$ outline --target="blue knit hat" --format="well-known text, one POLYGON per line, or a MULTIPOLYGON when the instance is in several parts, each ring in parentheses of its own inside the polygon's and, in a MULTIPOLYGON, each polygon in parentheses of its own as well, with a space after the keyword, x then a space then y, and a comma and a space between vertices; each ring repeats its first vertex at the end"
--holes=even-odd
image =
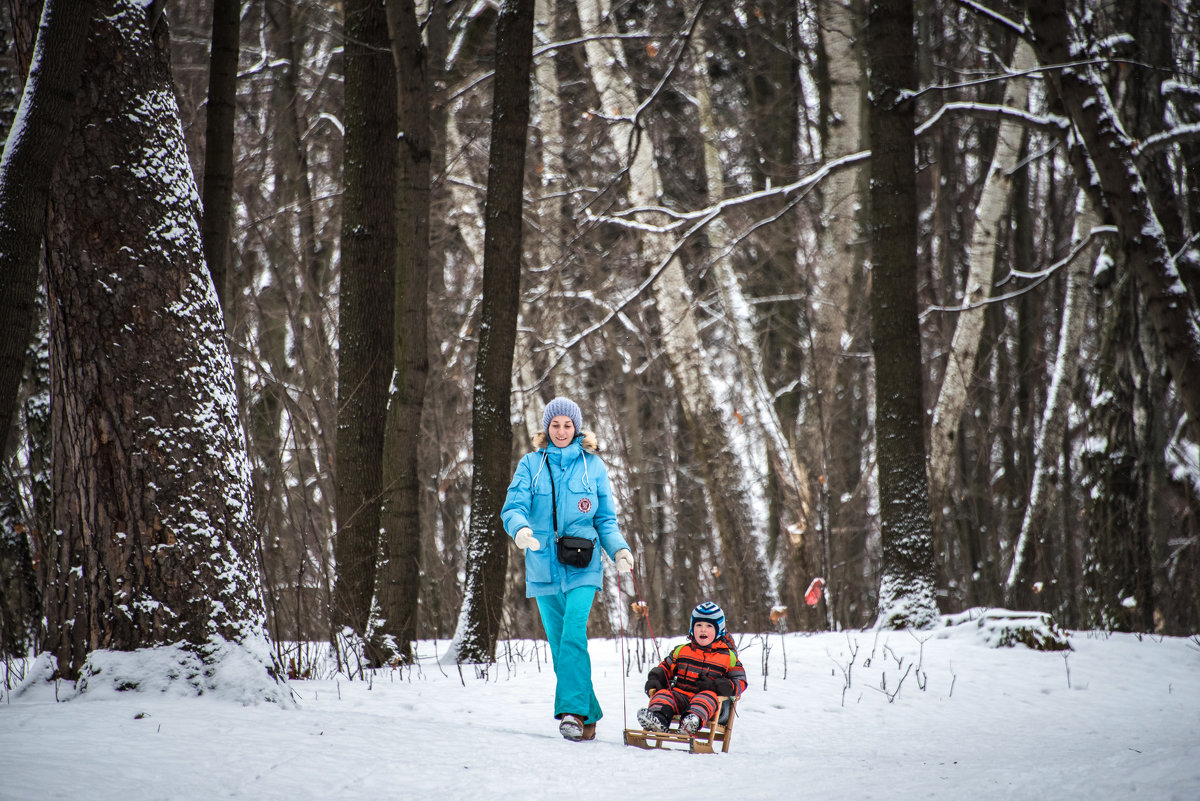
POLYGON ((720 606, 713 602, 707 601, 698 605, 693 609, 689 629, 689 635, 694 633, 695 624, 701 620, 712 624, 716 630, 716 638, 720 638, 726 635, 725 615, 720 606))
POLYGON ((570 418, 577 433, 582 430, 581 410, 577 404, 565 397, 556 397, 547 404, 543 417, 543 428, 547 430, 551 421, 555 417, 562 415, 570 418))

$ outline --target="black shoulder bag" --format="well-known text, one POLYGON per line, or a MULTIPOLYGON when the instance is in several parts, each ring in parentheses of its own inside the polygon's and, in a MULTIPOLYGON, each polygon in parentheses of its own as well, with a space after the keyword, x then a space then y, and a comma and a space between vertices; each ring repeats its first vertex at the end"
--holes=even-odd
POLYGON ((547 464, 547 469, 550 479, 552 491, 552 517, 556 542, 557 558, 559 562, 565 565, 578 568, 586 568, 591 562, 595 543, 591 540, 586 538, 573 536, 558 536, 556 491, 551 467, 547 464))

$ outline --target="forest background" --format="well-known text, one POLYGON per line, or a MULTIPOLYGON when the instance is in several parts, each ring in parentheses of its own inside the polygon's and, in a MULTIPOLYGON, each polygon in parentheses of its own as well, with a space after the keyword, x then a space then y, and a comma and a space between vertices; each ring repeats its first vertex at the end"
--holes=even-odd
MULTIPOLYGON (((1050 612, 1062 626, 1182 634, 1200 630, 1197 430, 1200 118, 1195 5, 1189 2, 1003 4, 807 2, 432 2, 93 2, 90 26, 37 1, 13 0, 5 31, 4 109, 10 133, 0 194, 4 259, 19 259, 18 234, 36 227, 31 269, 1 272, 6 439, 0 500, 4 653, 50 650, 76 673, 90 649, 256 634, 259 615, 283 665, 288 642, 337 641, 347 660, 404 661, 414 640, 455 637, 466 655, 541 632, 498 520, 497 498, 553 395, 576 398, 608 464, 649 630, 679 631, 696 600, 718 599, 736 631, 831 629, 928 621, 928 612, 1002 606, 1050 612), (36 90, 61 79, 73 101, 35 142, 60 144, 52 159, 21 161, 21 132, 38 126, 36 90), (137 93, 158 99, 149 114, 116 114, 137 93), (134 228, 173 203, 178 225, 134 228), (14 209, 49 209, 42 222, 13 224, 14 209), (94 265, 140 253, 106 280, 94 265), (180 419, 178 447, 152 423, 180 419), (814 576, 827 582, 817 605, 802 598, 814 576), (212 457, 200 474, 188 474, 189 453, 212 457), (159 307, 172 313, 125 341, 159 307), (207 541, 166 567, 168 550, 207 541), (197 619, 179 608, 216 596, 197 619)), ((632 589, 609 584, 591 621, 596 635, 610 634, 632 589)))

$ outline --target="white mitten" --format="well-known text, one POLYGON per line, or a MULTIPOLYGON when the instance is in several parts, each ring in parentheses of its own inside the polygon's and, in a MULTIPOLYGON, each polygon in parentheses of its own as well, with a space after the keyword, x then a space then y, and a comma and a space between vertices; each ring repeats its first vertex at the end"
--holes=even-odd
POLYGON ((523 550, 527 548, 535 551, 540 549, 540 546, 533 534, 533 530, 528 527, 522 527, 517 532, 514 539, 516 545, 523 550))
POLYGON ((614 562, 619 573, 632 573, 634 565, 634 559, 629 549, 620 549, 614 556, 614 562))

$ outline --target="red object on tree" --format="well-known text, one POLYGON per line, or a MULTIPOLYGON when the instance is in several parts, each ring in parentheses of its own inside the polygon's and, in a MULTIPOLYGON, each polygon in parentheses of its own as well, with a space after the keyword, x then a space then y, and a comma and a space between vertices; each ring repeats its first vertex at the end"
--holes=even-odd
POLYGON ((820 599, 825 586, 825 582, 823 578, 818 577, 813 579, 805 593, 805 600, 808 605, 812 606, 817 604, 820 599))

